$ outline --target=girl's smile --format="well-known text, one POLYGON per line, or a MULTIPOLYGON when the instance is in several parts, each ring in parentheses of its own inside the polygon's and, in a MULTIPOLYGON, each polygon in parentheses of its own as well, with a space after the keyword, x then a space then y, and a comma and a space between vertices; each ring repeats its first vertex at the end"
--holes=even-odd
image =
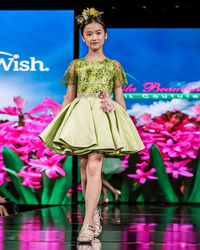
POLYGON ((88 24, 84 29, 82 38, 84 42, 85 42, 89 49, 94 51, 99 50, 101 50, 105 40, 107 37, 107 32, 106 34, 102 26, 102 25, 96 22, 91 22, 93 23, 88 24))

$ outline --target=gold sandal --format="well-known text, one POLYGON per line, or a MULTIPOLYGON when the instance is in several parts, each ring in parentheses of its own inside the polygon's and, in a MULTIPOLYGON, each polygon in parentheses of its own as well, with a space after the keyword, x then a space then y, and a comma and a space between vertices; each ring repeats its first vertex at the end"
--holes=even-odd
POLYGON ((94 236, 94 237, 98 237, 100 234, 102 230, 102 228, 101 223, 100 225, 102 219, 103 219, 101 214, 101 210, 100 208, 96 208, 94 216, 98 218, 94 219, 93 220, 93 224, 95 229, 94 236))
POLYGON ((91 242, 94 237, 95 228, 92 226, 88 224, 83 224, 83 225, 80 232, 78 237, 77 240, 78 243, 91 243, 91 242), (81 241, 80 237, 86 237, 89 239, 82 239, 81 241))

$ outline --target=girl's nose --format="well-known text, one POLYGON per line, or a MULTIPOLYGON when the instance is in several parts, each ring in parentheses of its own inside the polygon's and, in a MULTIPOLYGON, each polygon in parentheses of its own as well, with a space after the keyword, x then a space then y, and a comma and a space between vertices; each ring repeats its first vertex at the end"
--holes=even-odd
POLYGON ((95 35, 93 35, 92 39, 95 40, 97 40, 97 36, 95 35))

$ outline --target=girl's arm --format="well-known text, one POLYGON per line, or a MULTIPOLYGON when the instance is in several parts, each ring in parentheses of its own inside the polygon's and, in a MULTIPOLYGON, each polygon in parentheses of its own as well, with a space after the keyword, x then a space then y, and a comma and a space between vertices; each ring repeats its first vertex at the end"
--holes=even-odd
POLYGON ((76 95, 76 84, 69 84, 67 88, 67 91, 65 96, 64 97, 63 104, 62 102, 61 107, 59 111, 59 112, 68 104, 74 100, 76 95))
POLYGON ((114 98, 115 101, 123 107, 125 111, 127 111, 126 106, 123 95, 122 88, 123 87, 116 87, 118 88, 114 88, 113 92, 114 98))
POLYGON ((118 61, 114 60, 114 86, 113 90, 114 100, 120 105, 124 108, 125 111, 127 111, 126 106, 123 95, 122 86, 126 86, 128 84, 125 72, 122 66, 121 65, 118 61))
POLYGON ((63 77, 61 83, 63 86, 67 87, 67 91, 60 109, 59 112, 68 104, 74 100, 76 96, 76 60, 73 60, 70 64, 65 72, 63 77))

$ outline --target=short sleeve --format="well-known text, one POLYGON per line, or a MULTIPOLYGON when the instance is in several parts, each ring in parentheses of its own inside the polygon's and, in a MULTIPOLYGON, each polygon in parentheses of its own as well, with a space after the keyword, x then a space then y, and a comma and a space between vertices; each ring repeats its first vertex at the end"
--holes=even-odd
POLYGON ((120 63, 117 61, 115 61, 114 64, 114 88, 123 87, 121 86, 126 86, 128 83, 126 75, 124 70, 120 63))
POLYGON ((67 87, 67 85, 74 84, 76 84, 76 62, 74 59, 70 64, 65 72, 61 81, 61 85, 65 87, 67 87))

